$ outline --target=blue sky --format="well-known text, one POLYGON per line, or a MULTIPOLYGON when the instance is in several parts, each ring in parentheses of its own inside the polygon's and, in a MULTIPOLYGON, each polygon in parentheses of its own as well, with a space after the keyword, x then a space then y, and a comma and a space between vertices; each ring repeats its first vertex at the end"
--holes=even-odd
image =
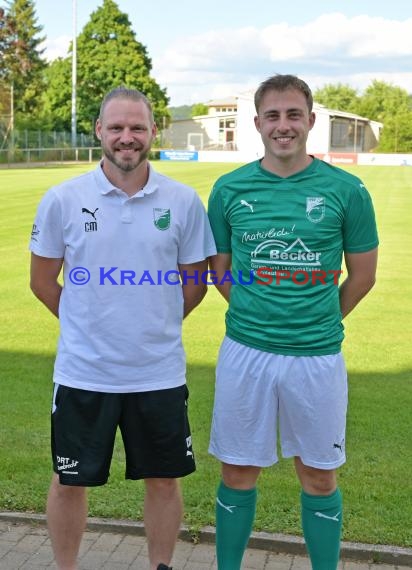
MULTIPOLYGON (((145 45, 153 64, 152 74, 161 86, 166 88, 172 105, 192 104, 256 89, 260 82, 275 73, 294 73, 306 80, 313 89, 332 83, 346 83, 362 92, 375 78, 407 89, 412 94, 412 10, 410 0, 346 0, 294 0, 290 1, 268 0, 208 0, 203 3, 184 0, 173 2, 169 0, 116 0, 119 8, 128 14, 138 41, 145 45)), ((35 4, 38 21, 47 37, 46 54, 49 59, 66 54, 72 31, 72 0, 37 0, 35 4)), ((81 31, 91 13, 101 5, 102 0, 77 0, 77 33, 81 31)))

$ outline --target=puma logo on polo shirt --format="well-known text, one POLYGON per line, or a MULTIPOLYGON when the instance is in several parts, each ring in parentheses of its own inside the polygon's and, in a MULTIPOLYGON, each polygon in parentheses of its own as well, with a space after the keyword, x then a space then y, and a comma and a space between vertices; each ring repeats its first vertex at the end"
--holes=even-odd
POLYGON ((96 221, 96 217, 95 214, 99 208, 96 208, 93 212, 88 209, 83 207, 82 209, 82 213, 86 213, 90 214, 96 221))

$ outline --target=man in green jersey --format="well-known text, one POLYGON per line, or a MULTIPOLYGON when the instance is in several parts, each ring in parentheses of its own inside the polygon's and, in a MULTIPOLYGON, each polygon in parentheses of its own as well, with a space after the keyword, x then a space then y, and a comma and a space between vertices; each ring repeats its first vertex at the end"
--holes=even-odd
POLYGON ((347 400, 346 370, 341 353, 343 334, 342 320, 371 289, 375 281, 378 239, 372 202, 364 184, 355 176, 306 154, 306 140, 315 122, 312 94, 305 82, 292 75, 276 75, 263 82, 255 93, 255 124, 265 148, 264 157, 223 176, 216 183, 209 199, 209 215, 216 242, 218 254, 212 258, 211 269, 216 272, 217 287, 229 304, 226 316, 226 335, 220 350, 216 375, 216 391, 209 451, 222 462, 222 480, 218 489, 216 512, 218 569, 238 570, 253 526, 256 502, 256 485, 261 469, 277 462, 277 427, 283 456, 293 458, 301 487, 302 527, 313 570, 334 570, 338 565, 342 519, 342 498, 337 484, 336 469, 345 462, 345 431, 347 400), (347 271, 347 278, 339 285, 343 255, 347 271))

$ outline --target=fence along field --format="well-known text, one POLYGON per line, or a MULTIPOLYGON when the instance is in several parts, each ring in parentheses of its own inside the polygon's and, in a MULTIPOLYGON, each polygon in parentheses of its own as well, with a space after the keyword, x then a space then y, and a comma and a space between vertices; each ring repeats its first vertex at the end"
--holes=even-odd
MULTIPOLYGON (((411 526, 412 506, 410 499, 410 447, 412 396, 412 368, 409 331, 412 320, 412 260, 408 246, 412 241, 412 170, 408 167, 377 167, 350 167, 363 179, 374 199, 381 241, 377 285, 345 323, 346 333, 344 352, 349 372, 350 394, 347 441, 348 462, 340 471, 340 484, 345 498, 344 540, 412 546, 411 526)), ((1 338, 0 459, 0 509, 43 512, 51 469, 49 454, 49 413, 51 394, 51 379, 58 328, 57 320, 34 298, 29 289, 29 262, 28 241, 36 206, 46 188, 94 167, 87 164, 62 167, 0 170, 0 194, 2 214, 0 229, 2 276, 0 283, 1 338)), ((225 303, 211 287, 208 295, 200 307, 184 322, 184 336, 188 362, 188 382, 190 390, 190 412, 198 470, 182 482, 185 501, 185 521, 195 530, 201 526, 214 523, 214 496, 219 474, 219 465, 207 452, 208 437, 213 394, 214 368, 218 348, 224 332, 225 303)), ((256 530, 301 534, 297 495, 299 491, 290 460, 281 460, 279 465, 265 471, 260 482, 256 530)), ((109 484, 90 492, 90 516, 142 519, 142 487, 140 483, 124 481, 122 448, 117 444, 109 484)), ((180 163, 155 162, 154 167, 195 187, 205 202, 213 182, 219 175, 236 167, 232 164, 180 163)))

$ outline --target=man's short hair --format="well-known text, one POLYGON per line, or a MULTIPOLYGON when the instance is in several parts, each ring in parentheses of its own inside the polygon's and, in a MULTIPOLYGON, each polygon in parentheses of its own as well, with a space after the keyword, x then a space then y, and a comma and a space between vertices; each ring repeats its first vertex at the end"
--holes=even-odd
POLYGON ((129 99, 136 102, 143 101, 147 108, 151 119, 152 123, 154 123, 153 109, 151 104, 147 97, 143 93, 136 89, 128 88, 124 86, 119 87, 115 88, 106 94, 101 104, 99 114, 99 119, 101 122, 105 108, 108 103, 109 102, 114 99, 129 99))
POLYGON ((256 111, 258 114, 263 97, 270 91, 278 91, 282 92, 291 89, 299 91, 305 96, 310 113, 313 107, 313 98, 311 90, 307 84, 301 79, 294 75, 284 74, 276 74, 261 83, 259 87, 255 93, 254 100, 256 111))

